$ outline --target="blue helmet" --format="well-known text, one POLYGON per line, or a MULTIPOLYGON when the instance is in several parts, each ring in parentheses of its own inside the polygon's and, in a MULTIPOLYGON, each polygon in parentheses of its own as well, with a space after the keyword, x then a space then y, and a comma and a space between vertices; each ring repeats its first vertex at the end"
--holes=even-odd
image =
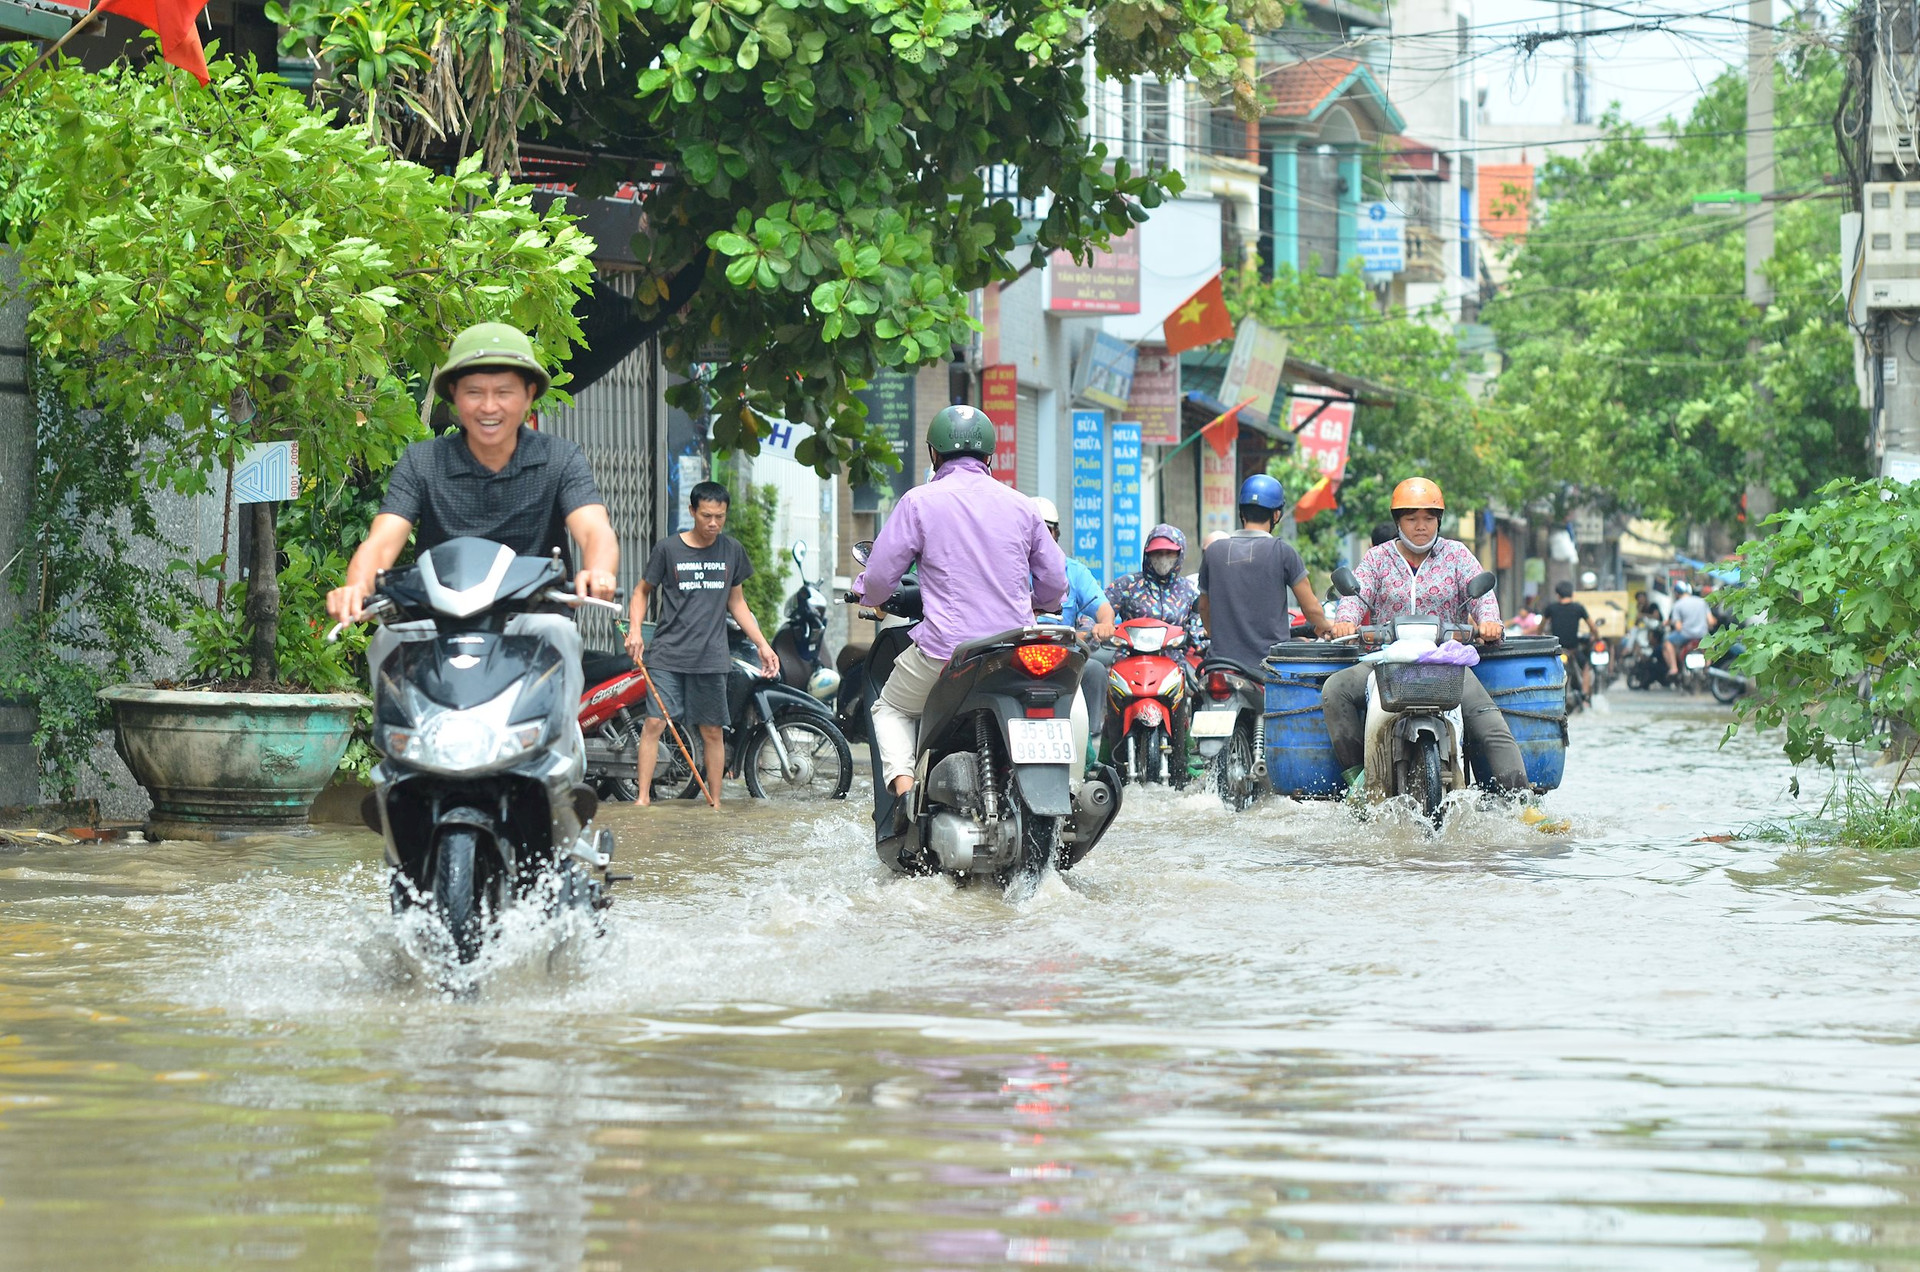
POLYGON ((1263 474, 1255 474, 1245 479, 1240 488, 1237 502, 1239 506, 1254 506, 1276 513, 1286 505, 1285 493, 1280 483, 1273 477, 1263 474))

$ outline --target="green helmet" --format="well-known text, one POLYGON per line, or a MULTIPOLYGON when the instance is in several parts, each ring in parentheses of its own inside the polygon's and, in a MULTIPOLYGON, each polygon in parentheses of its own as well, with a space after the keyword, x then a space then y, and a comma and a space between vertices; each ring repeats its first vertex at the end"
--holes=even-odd
POLYGON ((969 455, 989 460, 995 451, 995 427, 983 411, 970 405, 957 404, 945 407, 934 416, 928 427, 928 447, 939 456, 969 455))
POLYGON ((549 388, 550 377, 537 356, 527 335, 511 324, 489 322, 471 325, 457 335, 449 349, 446 361, 433 376, 433 388, 438 396, 451 400, 453 382, 465 373, 482 370, 517 370, 534 377, 533 394, 536 400, 549 388))

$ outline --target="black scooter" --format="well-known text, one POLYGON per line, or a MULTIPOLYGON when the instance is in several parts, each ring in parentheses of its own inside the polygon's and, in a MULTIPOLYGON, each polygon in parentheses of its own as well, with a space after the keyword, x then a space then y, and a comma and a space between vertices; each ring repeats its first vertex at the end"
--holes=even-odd
MULTIPOLYGON (((1070 717, 1086 657, 1067 629, 1027 627, 968 642, 957 649, 933 687, 920 722, 913 787, 902 804, 887 787, 871 726, 872 708, 923 613, 919 588, 909 582, 888 599, 880 610, 911 621, 878 629, 866 663, 864 687, 874 777, 877 854, 890 869, 909 875, 944 873, 963 883, 987 874, 1001 885, 1037 878, 1048 862, 1064 872, 1080 862, 1102 837, 1121 806, 1121 784, 1111 766, 1100 766, 1071 791, 1070 774, 1085 758, 1075 753, 1070 717)), ((855 558, 864 566, 870 542, 855 546, 855 558)))
POLYGON ((604 908, 613 844, 611 831, 593 826, 599 800, 581 781, 580 759, 570 751, 580 704, 563 696, 560 651, 534 636, 504 634, 512 615, 576 603, 560 558, 518 557, 506 546, 476 538, 456 538, 421 553, 413 567, 380 573, 367 609, 382 622, 431 622, 432 636, 401 641, 379 670, 374 685, 374 745, 384 758, 374 768, 362 818, 385 839, 393 911, 427 906, 445 928, 459 963, 474 962, 504 911, 536 900, 550 910, 604 908))

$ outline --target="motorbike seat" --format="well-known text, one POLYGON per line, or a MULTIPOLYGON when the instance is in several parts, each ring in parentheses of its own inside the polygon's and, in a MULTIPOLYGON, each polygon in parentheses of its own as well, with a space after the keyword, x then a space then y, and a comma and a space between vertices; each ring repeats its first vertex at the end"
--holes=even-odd
POLYGON ((636 665, 630 657, 623 653, 593 650, 583 650, 581 657, 584 687, 590 690, 610 680, 636 670, 636 665))

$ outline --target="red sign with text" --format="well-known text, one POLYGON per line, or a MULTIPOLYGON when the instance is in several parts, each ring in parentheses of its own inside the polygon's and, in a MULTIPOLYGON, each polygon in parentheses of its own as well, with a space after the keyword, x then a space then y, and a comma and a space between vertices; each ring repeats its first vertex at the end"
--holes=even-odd
POLYGON ((986 367, 982 373, 982 409, 995 426, 995 447, 991 468, 995 478, 1010 487, 1017 487, 1018 441, 1018 397, 1017 368, 1010 363, 986 367))
POLYGON ((1293 397, 1289 403, 1289 426, 1295 430, 1301 457, 1310 461, 1336 485, 1342 480, 1347 461, 1354 411, 1353 402, 1325 402, 1293 397), (1313 416, 1311 423, 1301 423, 1313 416))

